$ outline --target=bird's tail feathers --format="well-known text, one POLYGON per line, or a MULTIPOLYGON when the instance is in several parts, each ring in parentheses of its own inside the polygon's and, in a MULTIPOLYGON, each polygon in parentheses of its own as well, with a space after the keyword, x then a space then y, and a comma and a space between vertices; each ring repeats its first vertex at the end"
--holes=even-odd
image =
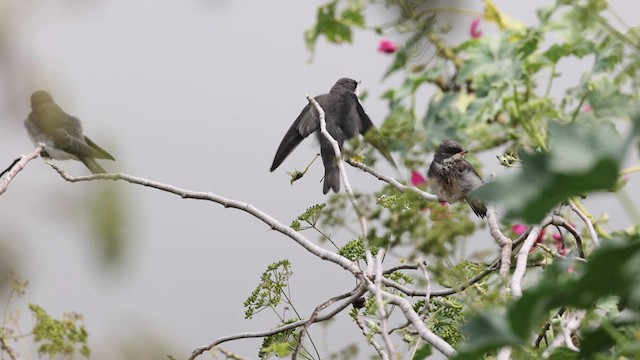
POLYGON ((486 216, 487 210, 486 204, 480 200, 476 198, 472 197, 468 197, 466 200, 467 202, 470 206, 473 211, 478 217, 483 218, 486 216))
POLYGON ((323 184, 323 194, 327 194, 331 188, 337 194, 340 190, 340 170, 337 161, 341 161, 333 155, 333 152, 329 153, 334 156, 327 156, 328 150, 324 149, 323 148, 322 157, 325 172, 323 184))
POLYGON ((107 171, 98 164, 93 158, 88 158, 84 157, 78 159, 94 174, 107 173, 107 171))
POLYGON ((93 151, 93 157, 103 159, 115 160, 114 157, 95 143, 89 138, 85 136, 85 140, 88 145, 90 146, 93 151))

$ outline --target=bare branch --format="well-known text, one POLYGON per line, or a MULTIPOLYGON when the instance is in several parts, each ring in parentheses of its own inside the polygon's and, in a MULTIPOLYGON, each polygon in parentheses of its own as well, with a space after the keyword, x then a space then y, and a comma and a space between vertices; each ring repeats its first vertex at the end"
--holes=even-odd
POLYGON ((380 249, 377 254, 375 260, 375 278, 374 282, 375 286, 375 293, 376 303, 381 322, 381 335, 384 341, 389 359, 394 360, 396 359, 394 346, 389 336, 388 321, 388 315, 382 297, 382 289, 381 285, 382 283, 381 279, 383 278, 382 273, 382 261, 384 257, 384 249, 380 249))
POLYGON ((586 225, 590 234, 591 238, 593 242, 596 247, 600 246, 599 238, 591 220, 583 213, 573 201, 574 200, 569 199, 568 203, 571 208, 583 221, 586 225))
MULTIPOLYGON (((451 345, 428 329, 420 317, 415 311, 411 303, 405 298, 385 292, 382 292, 382 298, 398 306, 406 317, 416 329, 421 338, 431 345, 445 356, 450 357, 457 353, 451 345)), ((375 291, 375 286, 369 282, 367 285, 368 291, 375 291)))
MULTIPOLYGON (((240 339, 264 337, 275 335, 295 328, 304 326, 308 323, 312 323, 321 322, 330 319, 343 310, 361 296, 365 291, 364 287, 358 287, 355 291, 348 299, 340 304, 335 308, 325 314, 317 315, 313 321, 309 320, 300 320, 275 329, 259 332, 253 332, 241 333, 222 337, 215 340, 211 343, 205 346, 200 347, 194 350, 188 360, 192 360, 203 353, 210 350, 220 344, 226 342, 240 339)), ((326 308, 335 302, 331 299, 318 306, 326 308)), ((343 295, 337 296, 342 297, 343 295)))
POLYGON ((537 227, 533 227, 531 231, 524 242, 517 255, 516 268, 512 276, 511 287, 512 294, 514 298, 520 298, 522 294, 521 282, 525 274, 527 262, 529 251, 537 240, 540 231, 537 227))
POLYGON ((44 149, 45 145, 40 142, 37 147, 30 153, 23 155, 18 159, 14 160, 14 162, 5 170, 4 170, 0 176, 0 178, 5 174, 7 175, 0 182, 0 196, 8 189, 9 184, 12 180, 26 165, 30 161, 34 159, 39 156, 44 149))
POLYGON ((374 338, 369 335, 367 331, 366 326, 360 316, 356 316, 358 317, 355 317, 355 322, 361 330, 363 335, 365 336, 365 338, 369 339, 369 343, 373 346, 376 351, 380 355, 381 359, 385 360, 389 360, 387 353, 383 350, 382 346, 379 345, 374 338))
POLYGON ((178 187, 122 173, 100 174, 96 174, 76 177, 66 174, 63 169, 50 162, 46 162, 57 171, 62 178, 70 182, 79 182, 97 180, 121 180, 134 184, 153 188, 180 196, 184 199, 190 199, 205 200, 220 204, 226 208, 234 208, 245 212, 253 216, 268 225, 274 230, 281 233, 295 241, 300 245, 311 253, 322 259, 335 263, 356 276, 361 274, 360 268, 350 260, 335 253, 322 248, 318 246, 298 232, 280 222, 266 213, 260 210, 252 205, 235 200, 230 199, 208 192, 199 192, 186 190, 178 187))
MULTIPOLYGON (((465 282, 453 288, 433 291, 430 292, 430 297, 438 297, 450 295, 463 291, 484 278, 499 268, 500 261, 496 259, 489 267, 465 282)), ((382 281, 385 286, 392 287, 400 291, 409 296, 426 296, 428 292, 424 290, 414 290, 399 284, 392 280, 383 277, 382 281)))
POLYGON ((350 299, 344 303, 347 304, 352 303, 363 295, 366 291, 364 283, 360 283, 357 288, 348 293, 342 294, 338 296, 332 298, 317 306, 312 314, 303 326, 300 333, 300 337, 292 355, 291 359, 295 360, 300 349, 303 341, 304 335, 311 324, 315 322, 318 317, 319 312, 336 302, 346 298, 350 299))
POLYGON ((346 159, 345 161, 350 165, 354 167, 358 168, 372 175, 378 179, 382 181, 386 182, 397 189, 402 192, 407 192, 411 191, 417 194, 424 199, 430 201, 438 201, 437 195, 431 194, 420 189, 416 187, 403 185, 395 179, 389 176, 384 175, 376 170, 360 162, 358 162, 352 159, 346 159))
POLYGON ((510 271, 513 241, 501 233, 498 225, 496 212, 494 206, 489 206, 486 220, 490 233, 496 242, 501 248, 501 256, 499 276, 505 284, 505 287, 500 291, 504 296, 509 292, 508 282, 508 278, 510 271))
POLYGON ((425 262, 419 258, 418 263, 423 274, 426 284, 426 292, 424 302, 424 307, 423 312, 421 316, 422 321, 426 323, 429 312, 429 306, 431 295, 431 284, 429 275, 427 267, 425 262))

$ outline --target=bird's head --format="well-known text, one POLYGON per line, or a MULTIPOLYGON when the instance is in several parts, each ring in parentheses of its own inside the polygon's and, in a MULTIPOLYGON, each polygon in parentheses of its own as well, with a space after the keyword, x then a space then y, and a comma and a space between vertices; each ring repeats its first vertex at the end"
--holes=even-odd
POLYGON ((340 78, 334 85, 331 90, 333 91, 336 90, 347 90, 356 93, 357 96, 358 94, 360 82, 357 81, 350 78, 340 78))
POLYGON ((462 159, 467 152, 459 142, 452 140, 443 140, 441 144, 438 147, 434 156, 434 159, 441 162, 447 159, 457 160, 462 159))
POLYGON ((52 97, 48 92, 40 90, 34 92, 31 96, 31 107, 34 108, 41 105, 54 102, 52 97))

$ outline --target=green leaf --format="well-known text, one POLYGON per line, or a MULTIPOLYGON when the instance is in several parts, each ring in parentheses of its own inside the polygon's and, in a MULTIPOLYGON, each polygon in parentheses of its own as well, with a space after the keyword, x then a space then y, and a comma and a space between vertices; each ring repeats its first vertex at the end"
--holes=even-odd
POLYGON ((304 38, 309 52, 313 55, 317 39, 323 34, 330 43, 339 44, 346 42, 352 43, 352 27, 365 27, 365 18, 363 14, 364 4, 361 0, 352 0, 348 1, 348 7, 339 14, 337 8, 339 0, 333 0, 319 7, 317 13, 316 25, 305 32, 304 38))
POLYGON ((432 347, 428 344, 426 344, 418 349, 415 353, 412 358, 412 360, 421 360, 425 359, 429 356, 432 355, 432 347))
POLYGON ((424 150, 432 150, 444 139, 460 139, 461 137, 458 133, 458 128, 457 123, 462 116, 456 105, 460 93, 446 93, 439 98, 433 97, 426 114, 422 121, 425 133, 430 134, 423 144, 424 150))
POLYGON ((435 22, 436 17, 433 15, 421 21, 417 26, 418 28, 407 42, 396 52, 394 61, 390 67, 385 72, 382 79, 385 79, 396 71, 405 67, 411 55, 410 51, 419 46, 419 42, 423 41, 427 34, 432 31, 436 21, 435 22))
POLYGON ((460 349, 458 355, 453 358, 455 360, 473 360, 482 358, 482 355, 489 351, 500 348, 504 346, 519 346, 526 342, 515 334, 512 330, 504 314, 496 311, 486 311, 473 318, 463 329, 466 338, 469 339, 460 349))
POLYGON ((268 266, 261 276, 261 281, 244 303, 245 311, 245 319, 251 318, 257 313, 268 308, 274 308, 281 304, 284 291, 289 287, 289 280, 293 273, 291 267, 289 260, 285 259, 268 266))
POLYGON ((556 348, 553 352, 548 358, 550 360, 575 360, 582 359, 582 357, 579 357, 577 352, 565 347, 559 347, 561 348, 556 348))
POLYGON ((601 126, 594 128, 578 124, 560 125, 554 122, 550 127, 550 134, 553 136, 549 153, 521 153, 524 167, 518 171, 481 186, 475 191, 476 195, 488 201, 504 206, 506 211, 506 216, 511 219, 517 218, 529 223, 536 223, 542 220, 554 206, 570 197, 596 191, 611 189, 616 185, 620 168, 627 146, 612 126, 601 126))
MULTIPOLYGON (((640 310, 640 297, 635 296, 636 289, 640 288, 640 235, 616 233, 614 238, 594 251, 588 263, 577 262, 569 260, 557 262, 546 270, 538 284, 526 290, 521 298, 509 306, 506 313, 484 312, 469 321, 465 334, 469 341, 461 347, 459 359, 476 359, 488 352, 494 351, 504 346, 516 346, 529 341, 531 332, 538 328, 547 318, 551 310, 561 307, 568 307, 582 309, 590 309, 599 301, 613 296, 628 299, 628 307, 633 310, 640 310)), ((610 343, 597 332, 593 339, 598 342, 592 347, 586 346, 589 351, 597 351, 610 343)))

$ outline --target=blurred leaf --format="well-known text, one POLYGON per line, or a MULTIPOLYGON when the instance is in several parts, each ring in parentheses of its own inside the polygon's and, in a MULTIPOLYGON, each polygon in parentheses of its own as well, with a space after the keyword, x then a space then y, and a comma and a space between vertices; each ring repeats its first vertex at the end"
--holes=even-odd
POLYGON ((95 239, 100 252, 100 259, 106 265, 114 266, 121 263, 125 254, 128 239, 125 232, 129 215, 127 212, 128 205, 126 196, 123 195, 124 187, 111 183, 101 183, 89 205, 95 239))
MULTIPOLYGON (((481 355, 507 345, 518 345, 529 341, 530 333, 545 321, 550 311, 563 306, 584 309, 592 308, 599 300, 614 296, 630 299, 628 303, 630 308, 636 310, 640 309, 640 297, 635 289, 640 288, 640 236, 636 234, 632 236, 618 233, 615 238, 594 251, 588 263, 580 263, 573 261, 562 261, 550 266, 536 285, 526 290, 521 298, 509 306, 506 313, 482 313, 469 321, 465 334, 469 340, 461 349, 459 359, 478 359, 481 355), (574 267, 574 273, 568 271, 570 266, 574 267)), ((602 344, 607 344, 597 333, 594 338, 602 344)))
POLYGON ((484 0, 485 6, 485 10, 483 16, 485 20, 495 22, 499 26, 501 30, 507 29, 514 30, 521 30, 525 28, 525 24, 520 21, 514 19, 509 16, 505 13, 498 9, 498 8, 493 0, 484 0))
POLYGON ((550 360, 578 360, 579 358, 578 354, 577 352, 565 347, 558 347, 560 348, 556 348, 548 358, 550 360))
POLYGON ((472 319, 463 327, 463 331, 468 341, 462 345, 457 356, 452 359, 457 360, 470 360, 481 359, 483 354, 492 350, 500 348, 504 346, 517 346, 525 343, 525 341, 516 335, 512 330, 504 314, 496 311, 485 311, 472 319))
POLYGON ((538 223, 555 206, 569 197, 613 188, 617 181, 621 163, 626 149, 625 143, 611 126, 599 126, 597 130, 583 125, 575 124, 561 125, 553 123, 550 128, 550 133, 553 137, 549 153, 525 153, 521 155, 524 167, 517 172, 487 183, 476 190, 477 196, 505 207, 507 218, 518 218, 530 223, 538 223))
POLYGON ((421 360, 425 359, 429 356, 432 355, 432 347, 428 344, 426 344, 419 348, 415 353, 412 358, 412 360, 421 360))
POLYGON ((415 48, 418 47, 419 42, 423 41, 427 34, 432 31, 436 22, 436 18, 435 15, 423 19, 416 25, 417 29, 405 44, 396 52, 394 61, 390 67, 385 72, 382 79, 385 79, 396 71, 405 67, 411 55, 410 51, 414 51, 415 48))
POLYGON ((333 0, 319 7, 317 13, 316 25, 307 30, 304 35, 308 51, 313 55, 315 50, 315 46, 319 36, 324 35, 330 43, 339 44, 345 42, 352 43, 352 27, 365 27, 365 18, 363 14, 364 4, 362 0, 350 0, 346 9, 339 13, 337 8, 339 1, 333 0))

